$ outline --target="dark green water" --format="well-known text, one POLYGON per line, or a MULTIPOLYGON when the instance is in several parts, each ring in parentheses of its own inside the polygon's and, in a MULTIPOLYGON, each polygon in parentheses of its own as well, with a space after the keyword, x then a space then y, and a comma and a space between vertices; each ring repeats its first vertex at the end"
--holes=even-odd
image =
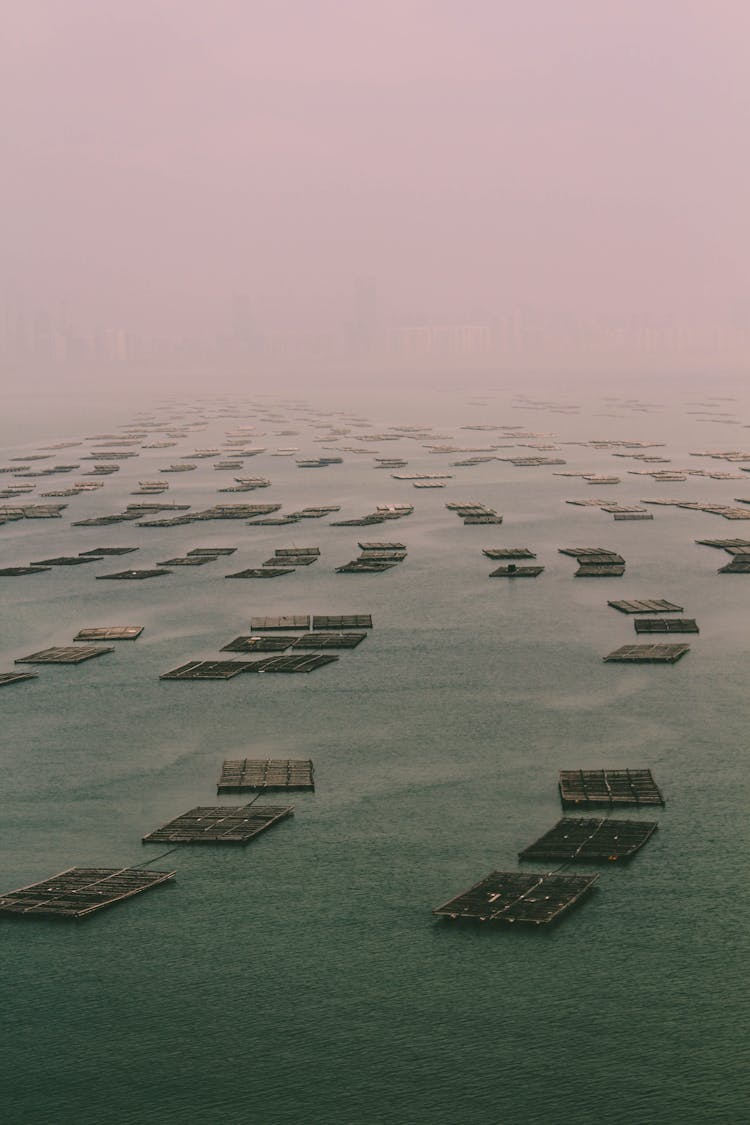
MULTIPOLYGON (((460 470, 444 490, 417 490, 372 467, 372 456, 343 453, 345 464, 315 473, 297 470, 287 458, 256 457, 246 469, 273 478, 272 488, 226 500, 342 505, 341 517, 362 514, 378 502, 414 502, 414 516, 368 529, 330 528, 327 519, 279 529, 219 523, 148 531, 125 524, 108 529, 71 528, 70 520, 117 510, 135 484, 193 448, 217 445, 234 423, 221 418, 174 449, 145 451, 94 495, 72 498, 62 520, 13 522, 0 527, 1 566, 107 545, 141 544, 139 555, 2 582, 2 666, 49 644, 66 644, 81 625, 143 623, 142 638, 84 666, 42 668, 36 681, 3 689, 2 891, 76 864, 123 866, 157 855, 140 836, 188 807, 215 802, 215 781, 224 756, 313 757, 318 791, 292 796, 296 814, 245 849, 184 848, 156 865, 177 870, 175 883, 78 924, 0 922, 3 951, 3 1118, 12 1125, 254 1122, 260 1125, 498 1125, 740 1122, 747 1118, 747 707, 750 577, 716 575, 725 555, 694 543, 698 537, 750 537, 750 524, 672 508, 656 508, 653 522, 615 523, 608 514, 563 503, 593 492, 584 482, 498 462, 460 470), (433 919, 431 909, 493 869, 516 869, 516 853, 559 819, 559 768, 650 766, 667 798, 655 837, 629 866, 603 869, 596 893, 551 930, 457 928, 433 919), (157 675, 190 659, 210 659, 258 613, 372 612, 375 628, 359 648, 310 676, 244 676, 225 683, 161 683, 157 675), (602 655, 636 639, 631 620, 606 606, 615 597, 668 597, 700 622, 688 656, 672 668, 605 665, 602 655), (96 582, 94 574, 140 566, 204 545, 237 545, 233 558, 143 583, 96 582), (354 556, 357 538, 394 538, 408 544, 408 560, 383 576, 338 576, 332 569, 354 556), (277 581, 224 582, 223 574, 261 563, 277 546, 320 545, 320 562, 277 581), (529 545, 546 569, 534 582, 489 581, 482 546, 529 545), (575 562, 557 552, 565 545, 607 546, 628 560, 622 579, 574 580, 575 562), (481 500, 505 514, 502 527, 466 527, 443 506, 452 499, 481 500)), ((699 448, 750 448, 750 430, 689 414, 706 390, 645 413, 588 395, 579 414, 523 409, 499 391, 472 407, 467 394, 448 392, 420 402, 338 400, 384 426, 430 422, 460 445, 485 445, 489 436, 457 428, 476 422, 512 423, 572 440, 607 437, 666 441, 674 467, 730 467, 686 455, 699 448)), ((82 437, 130 421, 132 409, 98 406, 87 418, 18 401, 5 418, 2 463, 52 439, 82 437)), ((619 473, 618 501, 673 495, 726 503, 750 494, 750 479, 662 484, 626 473, 639 464, 576 446, 563 446, 564 470, 619 473)), ((170 477, 170 498, 208 507, 225 477, 204 461, 197 472, 170 477)), ((407 441, 378 445, 378 456, 408 456, 410 471, 439 472, 451 461, 407 441)), ((259 424, 263 444, 319 451, 302 424, 299 437, 272 437, 274 425, 259 424)), ((714 406, 748 424, 746 402, 714 406)), ((252 412, 238 407, 236 423, 253 422, 252 412)))

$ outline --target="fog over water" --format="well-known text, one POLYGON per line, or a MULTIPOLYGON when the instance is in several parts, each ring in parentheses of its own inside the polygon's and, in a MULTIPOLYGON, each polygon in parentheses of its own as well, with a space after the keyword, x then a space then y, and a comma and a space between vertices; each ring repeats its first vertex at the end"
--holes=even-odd
POLYGON ((195 1, 13 0, 4 7, 3 63, 2 349, 10 378, 69 379, 83 368, 136 380, 147 369, 175 382, 187 372, 229 375, 274 369, 520 369, 660 372, 741 368, 747 358, 749 294, 746 51, 750 11, 741 1, 549 0, 523 5, 487 0, 380 0, 219 0, 210 6, 195 1))

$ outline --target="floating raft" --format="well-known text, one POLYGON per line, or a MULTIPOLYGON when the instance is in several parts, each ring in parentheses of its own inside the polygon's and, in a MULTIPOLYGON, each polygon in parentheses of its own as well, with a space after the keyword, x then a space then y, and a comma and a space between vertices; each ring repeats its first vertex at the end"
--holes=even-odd
POLYGON ((406 551, 406 545, 402 543, 393 541, 367 541, 358 543, 359 549, 366 552, 397 552, 406 551))
POLYGON ((141 580, 169 574, 173 572, 163 568, 153 568, 151 569, 132 569, 105 575, 97 575, 95 580, 141 580))
POLYGON ((129 555, 134 551, 142 550, 138 547, 95 547, 88 551, 79 551, 80 555, 129 555))
POLYGON ((315 648, 355 648, 366 638, 366 633, 361 632, 351 633, 339 633, 317 632, 305 634, 294 640, 294 649, 315 648))
POLYGON ((318 555, 306 554, 296 555, 287 553, 283 555, 277 553, 262 564, 263 568, 276 567, 289 567, 293 569, 300 566, 307 566, 315 563, 318 559, 318 555))
POLYGON ((544 571, 544 566, 517 566, 513 564, 509 564, 497 568, 488 575, 491 577, 506 577, 510 578, 529 577, 536 577, 544 571))
POLYGON ((45 572, 51 569, 49 566, 34 565, 32 566, 13 566, 0 569, 0 576, 21 576, 45 572))
POLYGON ((301 629, 309 631, 311 620, 309 615, 287 615, 285 616, 260 616, 252 617, 250 627, 253 633, 259 630, 294 630, 301 629))
POLYGON ((664 805, 663 796, 656 784, 649 769, 621 770, 598 769, 587 770, 559 771, 559 789, 563 807, 576 807, 664 805))
POLYGON ((236 807, 196 807, 143 837, 143 842, 174 843, 226 844, 245 845, 262 832, 293 813, 293 807, 280 807, 247 805, 236 807))
POLYGON ((145 626, 110 626, 108 627, 88 627, 81 629, 75 637, 73 641, 95 641, 118 640, 133 640, 140 636, 145 626))
POLYGON ((25 672, 10 672, 6 673, 0 673, 0 686, 7 686, 14 683, 25 681, 31 679, 38 678, 37 674, 25 672))
POLYGON ((181 556, 168 559, 157 563, 157 566, 162 567, 185 566, 189 567, 201 566, 217 559, 218 556, 214 556, 205 554, 199 555, 181 556))
POLYGON ((615 521, 648 520, 653 520, 654 518, 653 513, 647 512, 642 513, 617 511, 617 512, 612 513, 615 521))
POLYGON ((44 560, 35 561, 31 563, 31 567, 41 567, 46 569, 56 566, 76 566, 100 560, 102 556, 90 555, 84 556, 62 556, 44 560))
POLYGON ((519 853, 519 860, 539 861, 547 860, 559 863, 568 861, 589 862, 629 859, 644 845, 658 827, 657 823, 637 820, 626 820, 563 818, 552 828, 532 844, 519 853))
POLYGON ((718 573, 750 573, 750 555, 744 555, 740 556, 736 556, 728 563, 724 567, 719 568, 718 573))
POLYGON ((370 561, 366 559, 357 559, 335 568, 336 573, 381 573, 396 566, 396 561, 370 561))
POLYGON ((643 600, 610 600, 607 604, 621 612, 627 614, 683 612, 684 607, 662 599, 647 599, 643 600))
POLYGON ((114 651, 114 648, 97 646, 93 647, 78 646, 76 647, 51 647, 32 654, 26 657, 15 660, 15 664, 77 664, 114 651))
POLYGON ((259 652, 282 652, 289 648, 298 638, 293 636, 279 637, 270 637, 251 635, 237 637, 226 645, 222 647, 220 651, 244 653, 259 652))
POLYGON ((263 660, 250 662, 244 670, 250 672, 276 673, 308 673, 339 659, 337 655, 317 653, 306 654, 301 653, 271 657, 263 660))
POLYGON ((205 547, 192 549, 186 552, 187 556, 207 556, 211 557, 228 556, 236 552, 237 547, 226 547, 208 548, 205 547))
POLYGON ((225 680, 230 679, 246 670, 249 662, 233 661, 192 661, 159 676, 160 680, 225 680))
POLYGON ((294 567, 271 567, 265 566, 260 568, 252 568, 226 575, 225 578, 232 579, 263 578, 272 578, 289 574, 294 573, 294 567))
POLYGON ((312 629, 338 631, 352 629, 373 628, 371 614, 346 614, 344 615, 317 615, 312 617, 312 629))
POLYGON ((646 633, 700 633, 695 619, 673 618, 653 619, 645 618, 639 618, 634 620, 635 631, 639 634, 646 633))
POLYGON ((287 548, 277 548, 274 553, 276 558, 291 557, 304 557, 309 558, 311 562, 316 558, 320 556, 320 548, 316 547, 291 547, 287 548))
POLYGON ((740 553, 750 553, 750 540, 744 539, 738 539, 710 539, 696 540, 696 543, 722 549, 729 550, 733 548, 738 548, 740 553))
POLYGON ((217 788, 217 794, 271 790, 314 790, 313 760, 273 759, 224 760, 217 788))
POLYGON ((625 645, 602 658, 606 662, 643 663, 675 663, 690 650, 687 644, 655 644, 651 645, 625 645))
POLYGON ((593 888, 598 879, 597 875, 530 874, 494 871, 470 888, 441 906, 434 909, 433 914, 454 919, 542 925, 551 923, 576 903, 593 888))
POLYGON ((73 867, 50 877, 44 881, 26 886, 0 897, 0 914, 80 919, 173 879, 176 873, 139 868, 85 868, 73 867))
POLYGON ((518 559, 531 559, 536 558, 536 554, 527 548, 520 548, 512 547, 509 548, 483 549, 482 553, 487 557, 493 560, 518 559))

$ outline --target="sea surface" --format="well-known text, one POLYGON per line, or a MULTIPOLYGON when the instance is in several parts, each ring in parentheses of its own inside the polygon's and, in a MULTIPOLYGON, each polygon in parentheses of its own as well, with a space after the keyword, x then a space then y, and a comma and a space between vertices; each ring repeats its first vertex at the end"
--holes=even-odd
POLYGON ((82 469, 37 483, 36 494, 80 479, 94 435, 128 429, 137 413, 206 423, 169 449, 142 449, 96 492, 70 498, 60 520, 17 520, 0 526, 0 567, 106 546, 139 545, 138 554, 1 581, 0 672, 39 648, 68 644, 81 626, 143 624, 143 636, 80 666, 39 666, 37 679, 0 689, 2 893, 73 866, 129 866, 162 854, 141 836, 192 806, 239 803, 214 791, 224 757, 313 758, 316 792, 272 795, 268 803, 294 805, 294 814, 245 848, 184 846, 151 866, 177 872, 174 882, 78 923, 2 919, 2 1117, 10 1125, 235 1125, 601 1125, 737 1123, 748 1119, 748 672, 750 668, 750 575, 717 575, 729 556, 694 541, 704 537, 750 538, 750 522, 655 505, 653 521, 616 522, 600 510, 564 502, 601 494, 624 503, 669 496, 727 504, 750 495, 750 474, 725 461, 691 456, 696 450, 750 451, 750 403, 741 386, 582 387, 471 386, 456 378, 409 388, 379 384, 207 395, 143 392, 128 399, 12 394, 0 421, 1 465, 56 441, 84 441, 54 457, 82 469), (604 866, 596 890, 552 928, 471 926, 440 921, 430 911, 491 871, 518 869, 517 853, 560 819, 559 769, 651 767, 667 805, 625 815, 658 821, 658 832, 630 864, 604 866), (118 511, 141 480, 197 448, 220 446, 228 429, 256 424, 247 444, 270 451, 246 461, 244 474, 270 476, 271 487, 242 495, 216 493, 232 476, 199 459, 197 471, 171 476, 164 499, 203 508, 218 502, 280 502, 284 511, 326 503, 342 505, 334 519, 363 515, 379 503, 414 503, 412 516, 367 528, 333 528, 327 518, 265 529, 227 521, 163 528, 70 526, 74 520, 118 511), (192 659, 219 659, 220 646, 248 630, 252 614, 371 612, 374 627, 363 644, 311 675, 258 675, 205 683, 160 681, 159 675, 192 659), (699 622, 687 655, 674 666, 605 664, 601 657, 636 638, 632 619, 607 606, 612 598, 669 598, 699 622), (424 438, 368 443, 350 416, 370 420, 372 431, 425 424, 456 446, 483 446, 500 438, 464 425, 514 426, 552 437, 524 438, 500 455, 535 454, 519 442, 554 443, 566 466, 521 468, 502 461, 449 469, 460 456, 427 452, 424 438), (663 442, 668 467, 735 471, 741 479, 662 483, 627 471, 648 466, 581 443, 605 439, 663 442), (204 546, 237 546, 233 556, 143 582, 97 582, 95 575, 153 563, 204 546), (277 580, 226 581, 223 575, 262 563, 277 547, 319 545, 320 561, 277 580), (379 575, 336 575, 364 540, 401 539, 409 553, 402 565, 379 575), (270 450, 297 445, 301 456, 321 453, 311 422, 351 428, 326 444, 367 448, 326 469, 304 470, 270 450), (482 547, 528 546, 545 569, 534 581, 491 580, 482 547), (565 546, 603 546, 623 554, 624 577, 578 580, 565 546), (374 456, 408 458, 408 472, 452 472, 446 488, 418 490, 374 467, 374 456), (466 526, 444 505, 453 500, 482 501, 505 516, 501 526, 466 526), (561 471, 620 475, 615 487, 554 475, 561 471))

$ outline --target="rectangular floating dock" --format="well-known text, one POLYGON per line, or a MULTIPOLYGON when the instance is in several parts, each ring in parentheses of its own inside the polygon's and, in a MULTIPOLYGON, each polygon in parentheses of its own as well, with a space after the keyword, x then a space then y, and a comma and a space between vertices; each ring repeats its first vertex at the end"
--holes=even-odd
POLYGON ((518 566, 510 564, 505 566, 501 566, 497 568, 488 575, 491 577, 506 577, 510 578, 529 577, 536 577, 544 571, 544 566, 518 566))
POLYGON ((75 566, 98 561, 103 556, 89 555, 87 556, 61 556, 44 560, 33 561, 30 565, 34 567, 41 567, 48 568, 56 566, 75 566))
POLYGON ((319 630, 342 631, 344 630, 368 628, 373 627, 371 614, 345 614, 343 615, 314 615, 312 621, 312 630, 319 630))
POLYGON ((294 567, 264 567, 258 568, 251 568, 223 576, 228 579, 249 579, 258 578, 267 579, 294 573, 294 567))
POLYGON ((109 627, 92 627, 80 629, 73 641, 95 641, 118 640, 133 640, 140 636, 145 626, 111 626, 109 627))
POLYGON ((275 790, 314 790, 313 760, 271 759, 224 760, 217 788, 217 794, 275 790))
POLYGON ((320 556, 320 549, 317 547, 290 547, 288 548, 277 548, 274 553, 277 558, 288 556, 297 557, 308 556, 313 559, 320 556))
POLYGON ((283 652, 299 639, 295 636, 275 637, 268 637, 260 635, 245 635, 236 638, 221 648, 222 652, 250 653, 255 652, 276 653, 283 652))
POLYGON ((625 570, 625 566, 620 564, 600 563, 587 563, 580 564, 574 575, 576 577, 623 577, 625 570))
POLYGON ((206 554, 201 555, 187 556, 181 556, 168 559, 157 563, 158 567, 192 567, 201 566, 217 560, 218 556, 214 556, 206 554))
POLYGON ((365 551, 374 551, 378 552, 385 551, 404 551, 407 549, 404 543, 392 541, 364 541, 358 543, 359 549, 365 551))
POLYGON ((25 672, 10 672, 6 673, 0 673, 0 686, 7 686, 14 683, 25 681, 31 679, 38 678, 37 674, 25 672))
POLYGON ((48 566, 33 565, 35 566, 13 566, 0 569, 0 576, 21 576, 45 572, 52 569, 48 566))
POLYGON ((0 914, 34 917, 51 917, 79 919, 164 883, 174 878, 176 872, 137 868, 85 868, 73 867, 50 877, 46 880, 17 889, 0 897, 0 914))
POLYGON ((289 655, 273 656, 263 660, 249 662, 244 670, 248 672, 279 673, 309 673, 327 664, 338 660, 339 656, 332 654, 312 653, 308 654, 294 653, 289 655))
POLYGON ((523 547, 511 547, 509 548, 499 548, 483 549, 482 553, 488 558, 499 561, 503 560, 524 559, 531 559, 536 558, 536 554, 527 548, 523 547))
POLYGON ((105 575, 97 575, 95 580, 141 580, 171 574, 170 570, 162 568, 153 568, 151 569, 132 569, 105 575))
POLYGON ((351 633, 339 633, 317 632, 303 635, 294 641, 294 649, 311 648, 353 648, 359 645, 365 638, 367 634, 363 632, 351 633))
POLYGON ((673 618, 652 619, 646 618, 636 618, 634 622, 635 631, 639 634, 662 633, 689 633, 696 634, 700 632, 695 619, 673 618))
POLYGON ((587 819, 566 817, 533 843, 519 853, 519 861, 584 862, 613 861, 631 858, 643 846, 658 827, 657 823, 637 820, 614 820, 602 818, 587 819))
POLYGON ((310 615, 297 615, 265 616, 256 616, 251 618, 250 627, 253 633, 259 630, 310 630, 310 615))
POLYGON ((651 645, 625 645, 602 658, 606 662, 641 663, 675 663, 689 651, 689 646, 685 644, 655 644, 651 645))
POLYGON ((598 879, 598 875, 530 874, 494 871, 473 886, 434 910, 433 914, 453 919, 542 925, 550 924, 592 890, 598 879))
POLYGON ((226 547, 208 548, 205 547, 192 549, 186 552, 187 556, 202 556, 206 555, 211 557, 224 556, 229 556, 236 552, 237 547, 226 547))
POLYGON ((99 656, 115 651, 114 648, 97 646, 92 647, 80 646, 74 647, 51 647, 32 654, 24 658, 15 659, 16 664, 30 663, 35 664, 77 664, 99 656))
POLYGON ((262 832, 293 813, 292 807, 246 805, 236 807, 224 806, 196 807, 170 821, 160 828, 144 836, 142 842, 173 843, 224 844, 245 845, 262 832))
POLYGON ((719 569, 717 573, 750 573, 750 555, 748 556, 736 556, 728 563, 719 569))
POLYGON ((160 680, 227 680, 247 670, 249 662, 237 661, 191 661, 181 666, 159 676, 160 680))
POLYGON ((640 806, 664 805, 664 799, 649 769, 623 769, 582 770, 559 771, 559 789, 563 807, 640 806))
POLYGON ((263 562, 263 568, 280 567, 284 567, 295 568, 301 566, 308 566, 318 561, 318 556, 310 554, 297 555, 287 554, 282 555, 276 554, 263 562))
POLYGON ((364 559, 357 559, 335 568, 336 573, 381 573, 396 566, 396 561, 368 561, 364 559))
POLYGON ((621 612, 627 614, 662 613, 684 612, 684 607, 662 599, 642 599, 640 600, 609 600, 607 604, 621 612))

